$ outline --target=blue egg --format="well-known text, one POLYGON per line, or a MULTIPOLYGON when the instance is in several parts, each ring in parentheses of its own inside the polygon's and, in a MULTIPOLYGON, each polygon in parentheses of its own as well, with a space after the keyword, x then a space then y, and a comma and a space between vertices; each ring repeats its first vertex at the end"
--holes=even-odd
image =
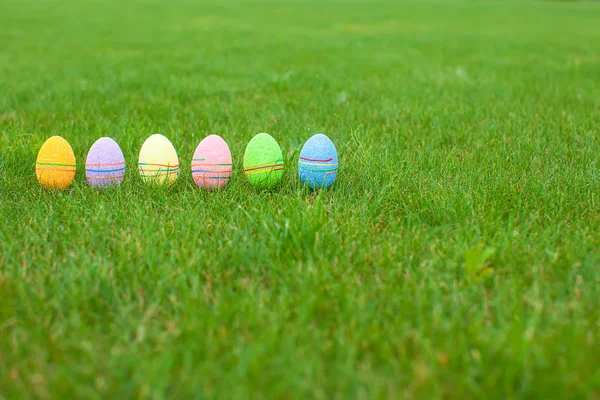
POLYGON ((334 182, 337 174, 338 166, 338 155, 334 144, 325 134, 316 134, 309 139, 304 145, 299 155, 298 170, 300 180, 312 189, 325 188, 330 187, 334 182))

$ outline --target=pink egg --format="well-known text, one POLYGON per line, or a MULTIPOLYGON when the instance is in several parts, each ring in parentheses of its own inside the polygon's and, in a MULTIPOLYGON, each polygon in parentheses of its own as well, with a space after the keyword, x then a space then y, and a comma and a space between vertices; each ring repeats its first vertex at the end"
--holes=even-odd
POLYGON ((226 142, 219 135, 210 135, 203 139, 198 145, 196 149, 191 163, 192 175, 195 183, 200 187, 206 189, 215 189, 223 187, 227 182, 231 174, 232 168, 232 159, 230 150, 226 142))

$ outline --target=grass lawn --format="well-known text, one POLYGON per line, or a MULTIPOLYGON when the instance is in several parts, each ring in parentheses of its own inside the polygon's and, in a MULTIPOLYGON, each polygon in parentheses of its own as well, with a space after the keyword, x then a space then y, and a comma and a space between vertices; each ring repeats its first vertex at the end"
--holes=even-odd
POLYGON ((266 0, 160 1, 2 0, 0 12, 0 398, 370 398, 600 398, 600 164, 600 3, 527 1, 266 0), (281 144, 287 167, 282 185, 273 191, 259 191, 248 184, 241 169, 244 148, 254 133, 270 132, 281 144), (210 132, 220 134, 231 145, 235 172, 225 190, 210 193, 198 190, 191 179, 190 162, 197 143, 210 132), (297 178, 297 156, 304 142, 317 131, 330 135, 341 157, 338 178, 332 189, 311 193, 297 178), (144 187, 136 171, 137 155, 146 136, 159 132, 170 138, 178 152, 183 172, 172 188, 144 187), (79 168, 74 185, 65 192, 44 191, 35 179, 35 160, 41 144, 52 135, 63 135, 73 146, 79 168), (101 136, 111 136, 121 145, 128 164, 126 180, 119 189, 100 192, 87 186, 83 165, 90 145, 101 136))

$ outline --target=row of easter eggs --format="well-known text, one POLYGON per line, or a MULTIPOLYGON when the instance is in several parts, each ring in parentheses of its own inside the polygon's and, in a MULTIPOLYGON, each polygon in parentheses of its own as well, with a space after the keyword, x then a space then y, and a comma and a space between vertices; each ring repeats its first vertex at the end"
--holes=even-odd
MULTIPOLYGON (((243 164, 244 172, 250 184, 263 188, 271 188, 277 185, 283 177, 284 161, 280 146, 272 136, 266 133, 259 133, 251 139, 245 150, 243 164)), ((233 165, 230 149, 226 142, 219 135, 209 135, 198 144, 192 159, 191 166, 193 180, 200 187, 206 189, 215 189, 223 187, 228 181, 231 175, 233 165)), ((335 180, 338 168, 338 155, 334 144, 326 135, 316 134, 305 143, 300 153, 298 163, 298 173, 301 181, 312 189, 330 187, 335 180)), ((41 146, 36 162, 36 176, 42 186, 49 189, 66 189, 72 184, 76 171, 76 163, 74 154, 68 142, 60 136, 52 136, 41 146)), ((139 153, 138 171, 143 181, 148 183, 172 185, 179 175, 179 162, 176 150, 170 141, 163 135, 155 134, 146 139, 139 153)), ((89 150, 85 165, 87 182, 92 186, 101 188, 119 185, 125 177, 126 165, 124 156, 118 144, 108 136, 97 140, 89 150)))

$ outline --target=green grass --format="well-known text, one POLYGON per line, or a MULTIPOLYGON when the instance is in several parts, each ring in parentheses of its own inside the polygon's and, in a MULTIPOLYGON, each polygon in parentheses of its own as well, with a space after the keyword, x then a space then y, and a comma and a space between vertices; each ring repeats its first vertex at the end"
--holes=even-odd
POLYGON ((280 0, 147 1, 3 0, 0 13, 0 398, 393 398, 600 398, 600 182, 598 157, 600 125, 600 3, 440 1, 433 2, 280 0), (287 166, 282 186, 270 192, 255 190, 241 173, 242 153, 251 136, 265 130, 281 143, 287 166), (331 190, 311 192, 300 184, 295 167, 302 143, 316 132, 325 132, 336 142, 341 160, 338 180, 331 190), (234 156, 234 177, 224 191, 205 193, 193 184, 189 167, 195 145, 210 132, 226 138, 234 156), (173 188, 145 188, 136 173, 137 154, 145 138, 156 132, 170 137, 179 154, 183 172, 173 188), (35 157, 45 139, 57 133, 72 143, 79 171, 72 189, 59 193, 42 190, 35 180, 35 157), (101 192, 89 188, 83 175, 86 152, 96 139, 109 134, 121 144, 129 167, 125 183, 119 189, 101 192))

